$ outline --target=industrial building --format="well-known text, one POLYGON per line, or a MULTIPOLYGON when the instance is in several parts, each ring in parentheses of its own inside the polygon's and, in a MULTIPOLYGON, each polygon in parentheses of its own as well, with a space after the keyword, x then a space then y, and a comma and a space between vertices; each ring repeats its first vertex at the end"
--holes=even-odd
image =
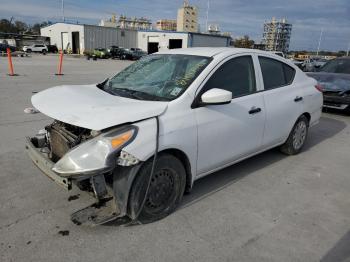
POLYGON ((172 32, 150 31, 138 31, 138 47, 147 52, 150 53, 168 49, 182 48, 195 47, 225 47, 229 46, 231 38, 230 36, 215 35, 187 32, 172 32))
POLYGON ((41 35, 43 36, 50 37, 50 41, 52 45, 56 45, 58 48, 74 54, 82 54, 86 50, 91 50, 95 48, 106 48, 112 45, 118 45, 126 48, 137 47, 137 31, 110 27, 105 27, 93 25, 80 24, 60 23, 56 23, 51 25, 41 28, 41 35))
POLYGON ((184 1, 184 3, 182 7, 178 9, 177 22, 177 31, 184 32, 198 32, 198 11, 196 7, 189 5, 188 1, 184 1))
POLYGON ((148 30, 152 29, 152 24, 151 20, 148 19, 143 17, 139 18, 135 17, 127 17, 124 15, 120 15, 118 19, 117 18, 115 14, 113 14, 111 18, 107 20, 101 20, 99 24, 99 26, 112 27, 124 29, 139 30, 148 30))
POLYGON ((176 20, 168 19, 161 19, 156 22, 156 29, 160 31, 176 31, 177 29, 177 22, 176 20))
POLYGON ((137 47, 149 53, 153 53, 159 50, 178 48, 197 47, 222 47, 229 46, 231 38, 228 36, 205 34, 189 32, 176 32, 145 30, 133 30, 92 25, 63 23, 56 23, 51 25, 41 28, 41 35, 50 38, 50 43, 57 46, 60 49, 66 50, 68 53, 81 54, 86 50, 87 51, 97 48, 107 48, 113 45, 129 48, 137 47))
POLYGON ((280 51, 285 53, 288 52, 290 40, 291 36, 292 24, 288 23, 287 22, 285 18, 279 21, 274 18, 272 18, 272 20, 264 23, 264 28, 262 44, 265 45, 265 49, 268 51, 280 51))

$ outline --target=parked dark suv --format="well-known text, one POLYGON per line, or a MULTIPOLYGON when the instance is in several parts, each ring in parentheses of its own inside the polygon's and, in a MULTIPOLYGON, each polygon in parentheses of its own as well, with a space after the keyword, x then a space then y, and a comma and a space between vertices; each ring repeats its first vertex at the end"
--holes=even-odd
POLYGON ((0 52, 7 52, 7 48, 10 48, 11 52, 12 52, 16 51, 16 47, 6 44, 2 43, 0 43, 0 52))
POLYGON ((58 53, 58 49, 56 45, 47 45, 48 51, 48 53, 58 53))

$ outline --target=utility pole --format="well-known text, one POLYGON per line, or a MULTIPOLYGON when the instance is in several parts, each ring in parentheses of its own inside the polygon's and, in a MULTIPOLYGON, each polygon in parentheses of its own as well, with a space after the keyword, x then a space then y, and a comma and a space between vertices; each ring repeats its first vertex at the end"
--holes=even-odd
POLYGON ((206 31, 205 32, 209 31, 208 30, 208 23, 209 11, 210 5, 209 0, 207 1, 207 5, 206 20, 206 31))
POLYGON ((317 55, 318 56, 320 48, 322 36, 323 34, 323 28, 322 28, 320 33, 320 37, 318 42, 317 55))
POLYGON ((350 44, 350 40, 348 46, 346 56, 349 56, 350 44))
POLYGON ((62 21, 65 22, 64 7, 64 0, 61 0, 61 5, 62 17, 62 21))

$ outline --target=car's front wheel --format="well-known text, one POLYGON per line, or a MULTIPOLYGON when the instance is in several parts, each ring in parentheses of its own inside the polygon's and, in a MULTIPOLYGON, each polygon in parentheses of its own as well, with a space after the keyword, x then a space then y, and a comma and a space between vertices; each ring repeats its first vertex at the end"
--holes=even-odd
POLYGON ((130 192, 128 206, 129 210, 129 214, 136 215, 139 222, 144 223, 148 223, 162 219, 174 211, 182 199, 184 193, 186 181, 186 175, 184 167, 179 159, 169 154, 160 154, 156 161, 154 172, 150 181, 149 182, 153 159, 147 161, 140 170, 136 177, 130 192), (149 184, 147 195, 145 200, 145 193, 149 184))
POLYGON ((299 153, 302 149, 305 143, 307 136, 308 132, 309 122, 306 116, 302 115, 297 121, 294 126, 287 140, 280 148, 280 150, 284 153, 288 155, 294 155, 299 153))

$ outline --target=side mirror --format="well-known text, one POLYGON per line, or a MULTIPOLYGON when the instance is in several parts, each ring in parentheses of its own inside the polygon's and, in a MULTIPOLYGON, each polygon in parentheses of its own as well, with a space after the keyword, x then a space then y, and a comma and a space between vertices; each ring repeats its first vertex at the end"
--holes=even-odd
POLYGON ((202 94, 201 99, 201 104, 215 105, 228 104, 231 102, 232 98, 232 92, 222 89, 212 88, 214 89, 211 89, 202 94))

